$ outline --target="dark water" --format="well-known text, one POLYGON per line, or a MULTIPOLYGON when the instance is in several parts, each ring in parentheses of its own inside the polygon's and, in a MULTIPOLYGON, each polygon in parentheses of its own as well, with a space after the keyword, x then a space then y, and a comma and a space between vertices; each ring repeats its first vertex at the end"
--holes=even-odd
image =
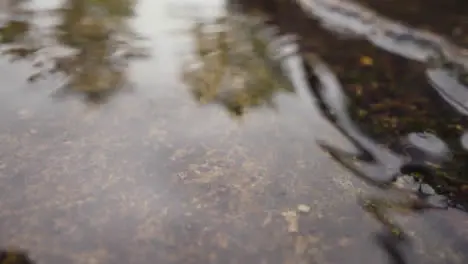
MULTIPOLYGON (((0 1, 0 81, 0 246, 5 249, 0 258, 18 263, 260 263, 395 263, 401 255, 409 263, 467 263, 468 223, 463 209, 466 205, 464 132, 468 125, 465 111, 466 47, 468 5, 461 1, 367 1, 370 6, 390 19, 406 21, 413 27, 430 29, 438 37, 426 37, 397 29, 375 38, 366 36, 368 14, 330 4, 337 1, 313 1, 332 22, 326 27, 306 16, 304 10, 290 1, 249 1, 240 8, 270 14, 272 19, 260 23, 251 15, 221 23, 212 35, 201 32, 194 21, 212 22, 227 13, 223 1, 134 1, 130 0, 108 1, 0 1), (414 214, 392 215, 409 237, 409 242, 382 247, 374 234, 383 227, 357 203, 361 193, 386 195, 390 190, 364 184, 362 174, 376 180, 386 180, 407 163, 404 154, 410 154, 417 169, 429 162, 438 176, 423 178, 424 187, 449 199, 451 208, 414 214), (278 58, 268 56, 267 44, 277 42, 262 30, 267 24, 280 26, 277 34, 296 33, 301 40, 283 39, 276 47, 278 58), (194 54, 204 63, 189 63, 188 54, 194 54), (413 133, 429 131, 438 138, 429 138, 413 133), (358 174, 344 168, 360 163, 358 174), (341 152, 359 150, 363 155, 346 155, 341 152), (312 53, 321 60, 305 60, 312 53), (429 62, 423 61, 428 54, 436 58, 429 62), (330 76, 336 76, 340 85, 330 81, 330 76), (331 157, 324 149, 336 150, 331 157), (439 35, 449 40, 440 42, 439 35)), ((397 193, 396 200, 415 202, 397 193)))

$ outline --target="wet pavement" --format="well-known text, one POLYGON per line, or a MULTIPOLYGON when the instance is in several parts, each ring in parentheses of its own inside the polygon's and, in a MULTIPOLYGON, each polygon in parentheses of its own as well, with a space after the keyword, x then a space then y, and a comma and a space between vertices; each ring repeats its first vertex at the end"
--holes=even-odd
MULTIPOLYGON (((360 180, 333 160, 315 143, 318 138, 352 150, 351 145, 317 107, 297 93, 277 92, 272 97, 275 107, 251 107, 239 118, 234 118, 222 104, 199 104, 181 77, 187 54, 194 51, 193 36, 189 32, 194 23, 192 16, 212 20, 225 13, 225 3, 218 1, 129 1, 64 1, 67 5, 51 13, 52 1, 31 1, 34 16, 15 5, 0 17, 0 22, 34 18, 35 29, 18 36, 2 33, 5 55, 0 61, 0 180, 0 246, 7 249, 26 250, 33 261, 43 263, 388 263, 388 255, 377 246, 371 235, 380 227, 357 203, 357 192, 372 192, 360 180), (64 45, 75 49, 74 53, 62 51, 64 45), (53 28, 54 18, 61 26, 53 28)), ((437 131, 443 138, 458 140, 467 123, 466 118, 447 103, 427 84, 419 64, 384 52, 361 40, 345 40, 337 38, 301 15, 299 7, 281 2, 276 18, 283 32, 315 35, 300 44, 320 54, 339 76, 350 96, 360 94, 351 102, 366 113, 356 119, 367 134, 390 145, 395 138, 420 129, 437 131), (408 119, 391 120, 392 106, 408 119), (374 104, 378 98, 388 98, 389 104, 374 104), (418 105, 420 111, 405 109, 407 105, 418 105)), ((454 210, 396 217, 412 237, 412 247, 403 248, 411 263, 465 263, 468 231, 466 215, 454 210)), ((410 21, 418 26, 432 21, 421 16, 421 20, 410 21)), ((437 32, 448 32, 453 26, 443 27, 441 22, 437 32)), ((457 25, 460 37, 467 25, 457 25)), ((464 46, 463 38, 459 37, 457 43, 464 46)))

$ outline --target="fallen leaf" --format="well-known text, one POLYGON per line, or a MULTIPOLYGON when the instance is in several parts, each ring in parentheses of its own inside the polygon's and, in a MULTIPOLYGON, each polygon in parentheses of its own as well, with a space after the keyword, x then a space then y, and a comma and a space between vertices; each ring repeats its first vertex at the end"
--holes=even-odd
POLYGON ((362 56, 360 59, 360 63, 363 65, 364 65, 368 66, 373 65, 373 59, 370 57, 366 56, 362 56))

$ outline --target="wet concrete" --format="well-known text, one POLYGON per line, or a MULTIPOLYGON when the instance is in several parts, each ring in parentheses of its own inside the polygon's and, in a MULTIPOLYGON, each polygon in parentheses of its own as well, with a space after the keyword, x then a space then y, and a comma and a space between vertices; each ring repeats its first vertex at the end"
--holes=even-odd
MULTIPOLYGON (((52 76, 33 83, 26 82, 33 69, 27 61, 12 63, 5 59, 0 60, 0 195, 0 247, 25 249, 36 263, 360 263, 387 263, 386 255, 375 246, 370 236, 379 226, 360 209, 356 201, 356 192, 365 187, 349 173, 335 163, 316 145, 314 138, 326 138, 335 142, 347 143, 332 126, 322 119, 317 111, 295 95, 281 95, 276 98, 279 110, 257 109, 236 122, 219 106, 198 106, 179 77, 183 55, 191 49, 190 36, 173 33, 190 25, 189 19, 170 17, 179 11, 170 8, 186 5, 209 17, 221 12, 223 4, 217 1, 139 1, 134 26, 148 39, 145 43, 151 50, 151 58, 133 63, 125 70, 133 89, 120 91, 104 104, 87 103, 77 96, 56 99, 52 95, 59 82, 52 76), (298 209, 298 205, 307 205, 310 210, 298 209)), ((408 216, 400 220, 414 233, 413 263, 464 263, 466 251, 451 245, 451 238, 443 232, 425 232, 432 227, 421 217, 408 216)), ((462 216, 454 212, 449 213, 454 222, 461 224, 462 216)), ((466 234, 466 228, 454 231, 466 234)))

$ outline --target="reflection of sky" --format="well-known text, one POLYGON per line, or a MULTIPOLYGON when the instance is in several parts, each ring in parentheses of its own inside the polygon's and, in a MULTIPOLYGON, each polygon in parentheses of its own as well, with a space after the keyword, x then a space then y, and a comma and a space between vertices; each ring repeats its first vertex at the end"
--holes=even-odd
POLYGON ((37 11, 37 9, 41 10, 45 10, 56 7, 60 4, 64 2, 64 0, 35 0, 31 1, 31 7, 35 8, 37 11))
POLYGON ((182 61, 191 50, 190 40, 191 36, 183 33, 190 29, 190 26, 194 20, 200 18, 209 19, 221 15, 223 10, 223 0, 185 0, 181 1, 175 0, 169 0, 157 1, 145 0, 140 2, 137 8, 137 18, 134 22, 135 28, 143 35, 149 39, 147 44, 152 50, 153 59, 135 63, 132 69, 132 75, 141 88, 151 85, 152 92, 155 92, 152 84, 159 83, 158 87, 164 88, 165 85, 175 85, 174 81, 178 82, 178 77, 179 71, 182 61), (158 76, 164 76, 164 78, 154 78, 156 70, 158 76))

